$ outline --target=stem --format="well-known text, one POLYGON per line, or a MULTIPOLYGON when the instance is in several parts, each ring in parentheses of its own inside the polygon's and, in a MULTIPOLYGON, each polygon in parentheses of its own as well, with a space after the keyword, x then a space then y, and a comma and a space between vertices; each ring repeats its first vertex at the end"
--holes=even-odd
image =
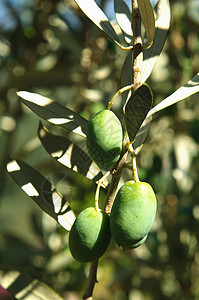
POLYGON ((132 89, 132 85, 127 85, 129 86, 126 86, 117 91, 115 95, 113 97, 109 102, 108 105, 107 110, 111 110, 110 109, 114 102, 117 97, 124 92, 128 90, 132 89))
POLYGON ((118 184, 122 174, 122 170, 125 165, 126 167, 126 162, 127 150, 125 147, 123 152, 119 161, 115 169, 113 168, 114 171, 112 173, 112 178, 108 191, 105 203, 104 210, 106 213, 110 215, 111 210, 115 197, 117 190, 118 184))
POLYGON ((102 176, 98 182, 97 189, 96 187, 95 200, 95 209, 98 211, 100 211, 99 206, 99 193, 102 182, 103 184, 104 179, 110 175, 110 171, 107 172, 102 176))
POLYGON ((138 175, 137 166, 136 161, 136 157, 135 155, 132 159, 132 171, 133 179, 135 182, 139 182, 140 181, 138 175))
POLYGON ((93 290, 95 285, 96 282, 97 284, 97 274, 98 260, 95 261, 90 264, 89 274, 86 287, 84 292, 83 299, 92 299, 93 290))
POLYGON ((132 90, 134 91, 138 89, 141 85, 141 74, 142 68, 143 54, 143 50, 141 34, 141 19, 139 11, 138 6, 137 0, 132 0, 132 21, 133 41, 133 55, 132 74, 132 83, 133 87, 132 90))
POLYGON ((126 148, 127 146, 127 148, 131 154, 132 162, 132 175, 133 179, 135 182, 139 182, 140 181, 139 178, 137 168, 136 159, 136 155, 137 157, 136 153, 133 148, 132 143, 127 143, 126 148))

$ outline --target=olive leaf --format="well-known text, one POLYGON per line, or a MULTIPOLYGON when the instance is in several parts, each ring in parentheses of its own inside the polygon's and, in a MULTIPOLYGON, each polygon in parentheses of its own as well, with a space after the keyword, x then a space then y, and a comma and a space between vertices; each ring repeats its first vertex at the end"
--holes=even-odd
POLYGON ((61 126, 66 129, 85 137, 86 133, 87 125, 88 121, 76 113, 55 101, 49 98, 40 95, 36 93, 32 93, 25 91, 20 91, 16 94, 21 98, 21 101, 40 117, 44 119, 53 124, 61 126))
POLYGON ((152 105, 153 99, 151 90, 148 85, 144 84, 139 88, 132 94, 125 107, 125 119, 127 131, 131 142, 133 142, 138 132, 150 109, 152 105))
POLYGON ((142 83, 143 83, 147 80, 151 73, 154 67, 155 63, 156 63, 163 48, 168 30, 170 25, 170 16, 171 18, 170 5, 169 0, 159 0, 155 10, 156 11, 155 32, 152 46, 148 49, 144 49, 143 51, 143 55, 142 76, 142 83))
POLYGON ((126 42, 128 43, 132 43, 132 38, 133 34, 132 30, 131 23, 132 16, 129 8, 127 4, 122 0, 114 0, 114 6, 116 18, 117 22, 120 27, 122 31, 126 42))
MULTIPOLYGON (((148 49, 143 49, 143 54, 142 75, 141 73, 142 81, 142 85, 147 80, 151 73, 161 53, 166 37, 167 33, 170 23, 170 7, 169 0, 160 0, 155 8, 156 14, 155 28, 155 32, 152 46, 148 49)), ((132 80, 132 60, 133 62, 132 54, 131 50, 127 55, 122 68, 121 75, 121 87, 127 86, 131 84, 132 80)), ((125 103, 127 98, 128 92, 122 94, 123 103, 125 103)))
POLYGON ((64 300, 61 296, 50 287, 38 280, 24 274, 16 270, 11 270, 1 269, 0 272, 0 286, 1 288, 0 293, 0 297, 2 300, 5 299, 10 299, 39 300, 47 300, 51 299, 56 300, 64 300), (2 288, 4 289, 2 292, 2 288), (1 296, 2 293, 2 298, 1 296))
POLYGON ((121 41, 114 28, 110 21, 109 21, 107 17, 94 0, 75 0, 75 1, 79 7, 90 20, 94 23, 111 39, 118 45, 121 47, 123 47, 126 45, 122 45, 121 41))
POLYGON ((148 47, 152 45, 153 41, 154 34, 155 28, 155 17, 153 8, 151 3, 150 0, 137 0, 138 5, 142 21, 144 25, 147 37, 148 37, 148 47))
MULTIPOLYGON (((40 123, 38 130, 38 136, 42 144, 47 152, 55 159, 60 163, 76 172, 80 173, 89 179, 97 182, 103 175, 103 174, 95 163, 91 159, 86 152, 85 145, 81 145, 81 148, 76 145, 66 138, 61 136, 55 135, 51 133, 40 123)), ((107 180, 104 180, 102 186, 105 188, 108 184, 107 180)))
POLYGON ((162 110, 178 102, 183 100, 192 95, 198 92, 199 92, 199 71, 195 76, 184 85, 177 90, 172 94, 163 100, 149 111, 148 116, 150 116, 161 110, 162 110))
POLYGON ((7 164, 7 170, 13 179, 28 196, 32 198, 37 205, 45 212, 55 219, 59 224, 67 230, 70 230, 72 225, 76 218, 74 213, 71 209, 68 202, 58 193, 48 180, 28 164, 22 161, 17 159, 18 160, 10 160, 7 164))
POLYGON ((149 132, 151 123, 151 119, 152 119, 151 117, 147 117, 143 122, 136 135, 134 141, 132 145, 134 150, 135 150, 142 146, 145 142, 149 132))

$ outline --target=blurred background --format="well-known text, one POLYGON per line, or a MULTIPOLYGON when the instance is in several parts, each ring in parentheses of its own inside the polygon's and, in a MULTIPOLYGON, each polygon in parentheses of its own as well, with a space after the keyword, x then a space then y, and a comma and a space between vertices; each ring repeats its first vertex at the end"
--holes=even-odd
MULTIPOLYGON (((120 73, 127 52, 121 50, 100 31, 79 9, 73 0, 11 0, 0 1, 0 193, 0 266, 20 270, 48 284, 68 300, 81 299, 88 272, 88 265, 76 262, 71 256, 68 249, 68 233, 42 211, 13 181, 7 173, 5 168, 8 156, 24 160, 45 176, 70 202, 72 209, 77 213, 86 207, 92 205, 95 191, 95 184, 82 176, 67 169, 51 158, 42 147, 37 136, 39 118, 18 100, 16 92, 22 90, 39 93, 55 100, 89 119, 92 114, 106 107, 108 102, 120 87, 120 73)), ((138 165, 140 180, 149 182, 157 193, 158 205, 157 216, 146 243, 140 247, 127 253, 121 251, 113 242, 100 262, 98 272, 98 281, 94 292, 95 300, 134 300, 199 299, 199 175, 199 93, 155 115, 148 138, 138 158, 138 165)), ((154 94, 154 106, 195 75, 199 69, 199 4, 197 0, 171 0, 171 25, 163 51, 148 82, 154 94)), ((113 0, 98 1, 110 19, 114 18, 113 0)), ((101 191, 101 198, 105 197, 105 191, 101 191)))

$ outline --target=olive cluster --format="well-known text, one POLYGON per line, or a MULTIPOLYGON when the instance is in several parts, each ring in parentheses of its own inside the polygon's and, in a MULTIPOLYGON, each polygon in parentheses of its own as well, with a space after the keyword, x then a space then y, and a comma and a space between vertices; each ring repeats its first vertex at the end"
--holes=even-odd
MULTIPOLYGON (((125 183, 118 191, 112 207, 110 216, 106 213, 93 207, 86 208, 77 217, 71 229, 69 236, 69 246, 72 256, 79 261, 84 262, 90 262, 99 258, 104 254, 108 247, 112 237, 115 242, 124 249, 131 249, 137 247, 143 243, 146 239, 150 229, 154 221, 157 207, 156 196, 151 186, 145 182, 130 180, 125 183)), ((89 122, 87 133, 87 145, 88 151, 92 159, 100 166, 104 168, 108 168, 112 167, 114 163, 118 161, 122 150, 123 132, 121 124, 119 120, 113 112, 109 110, 103 110, 94 115, 89 122)))

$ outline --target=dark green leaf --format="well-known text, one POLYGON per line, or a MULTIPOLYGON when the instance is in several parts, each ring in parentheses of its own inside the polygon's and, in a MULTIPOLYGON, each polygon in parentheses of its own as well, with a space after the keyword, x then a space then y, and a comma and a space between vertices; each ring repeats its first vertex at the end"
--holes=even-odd
POLYGON ((150 0, 137 0, 140 13, 142 21, 144 25, 147 37, 148 37, 148 44, 149 46, 152 45, 153 41, 154 34, 155 28, 155 17, 153 8, 151 4, 150 0))
POLYGON ((74 132, 85 137, 86 136, 86 132, 87 126, 88 121, 76 113, 56 102, 48 98, 42 96, 38 94, 24 91, 21 91, 16 94, 21 98, 21 99, 24 104, 26 105, 34 112, 39 116, 44 119, 53 124, 61 126, 66 129, 74 132))
MULTIPOLYGON (((11 299, 35 300, 63 300, 63 298, 53 290, 53 289, 39 281, 21 273, 19 271, 11 270, 0 270, 0 286, 7 289, 14 298, 11 299)), ((0 299, 1 297, 1 292, 0 294, 0 299)), ((2 298, 5 299, 9 299, 7 298, 2 298)))
POLYGON ((44 177, 38 172, 26 163, 20 160, 11 160, 7 165, 7 169, 9 173, 13 179, 21 188, 27 195, 31 197, 34 201, 41 209, 52 217, 63 227, 67 230, 71 230, 70 229, 75 219, 75 216, 69 205, 65 200, 55 189, 45 177, 44 177))
POLYGON ((133 143, 133 149, 135 150, 143 145, 148 135, 151 123, 151 118, 149 117, 145 119, 142 124, 137 133, 133 143))
POLYGON ((153 97, 152 99, 152 94, 150 88, 145 84, 144 84, 132 94, 126 105, 125 110, 125 119, 127 131, 131 142, 135 139, 136 135, 138 132, 150 109, 152 105, 153 97))
MULTIPOLYGON (((103 176, 102 172, 100 170, 94 162, 90 158, 86 152, 86 149, 84 149, 86 146, 84 141, 81 148, 76 145, 64 137, 52 134, 40 123, 38 131, 38 136, 47 152, 54 158, 59 162, 65 166, 75 171, 96 182, 103 176)), ((108 185, 108 182, 105 180, 102 186, 105 187, 108 185)))

